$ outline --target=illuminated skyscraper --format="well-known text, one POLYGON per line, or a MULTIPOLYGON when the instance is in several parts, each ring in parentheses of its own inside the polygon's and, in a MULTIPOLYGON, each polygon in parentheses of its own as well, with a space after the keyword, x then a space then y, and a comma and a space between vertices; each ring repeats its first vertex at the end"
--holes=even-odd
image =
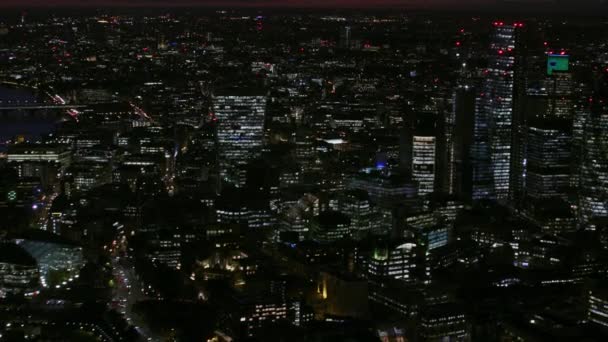
POLYGON ((436 136, 419 136, 415 135, 413 138, 413 160, 412 164, 413 168, 412 172, 414 180, 418 182, 419 186, 419 194, 424 195, 433 192, 435 180, 435 169, 436 141, 436 136))
POLYGON ((583 143, 585 132, 584 130, 586 122, 589 116, 589 107, 587 104, 587 99, 582 97, 576 100, 573 106, 573 135, 572 148, 573 152, 572 157, 572 163, 573 167, 571 179, 571 187, 576 188, 580 185, 583 143))
POLYGON ((579 187, 580 191, 579 196, 580 202, 581 222, 583 226, 590 229, 594 229, 593 220, 599 218, 608 218, 608 106, 607 101, 600 96, 597 96, 591 99, 592 103, 590 112, 583 125, 582 155, 580 169, 580 183, 579 187))
POLYGON ((529 125, 527 137, 527 141, 526 186, 527 194, 532 197, 537 199, 555 197, 560 197, 566 200, 570 182, 571 164, 571 125, 569 121, 553 119, 543 119, 539 122, 533 122, 529 125))
POLYGON ((502 22, 494 22, 494 31, 490 45, 489 60, 482 86, 482 91, 477 101, 475 120, 475 140, 473 148, 473 158, 477 159, 478 165, 474 165, 474 181, 473 198, 495 198, 499 200, 508 200, 509 193, 511 162, 511 154, 513 138, 514 100, 516 31, 524 24, 506 25, 502 22), (486 173, 485 166, 488 162, 490 166, 490 175, 486 173))
POLYGON ((550 197, 561 197, 563 201, 567 199, 568 189, 572 184, 572 165, 575 161, 571 152, 573 143, 572 124, 573 111, 572 90, 572 76, 568 70, 568 56, 564 53, 555 55, 550 53, 547 57, 547 68, 546 75, 537 82, 527 82, 525 93, 522 97, 522 104, 519 116, 514 115, 513 130, 513 144, 511 154, 511 167, 510 199, 516 207, 522 207, 526 201, 526 195, 536 200, 541 200, 550 197))
POLYGON ((218 120, 217 133, 219 168, 220 177, 223 181, 231 183, 238 187, 245 185, 246 165, 250 160, 260 156, 263 142, 266 96, 256 96, 222 95, 214 97, 214 113, 218 120))
POLYGON ((547 80, 547 85, 549 98, 546 116, 550 117, 567 118, 571 118, 573 114, 572 90, 573 86, 572 74, 568 72, 554 72, 547 80))
POLYGON ((412 179, 418 183, 418 191, 419 195, 424 195, 432 193, 438 189, 438 181, 441 177, 440 172, 446 171, 437 169, 438 157, 442 155, 438 144, 440 135, 436 117, 434 115, 425 113, 417 117, 412 124, 412 129, 406 133, 407 137, 406 145, 411 159, 408 166, 411 171, 412 179))
POLYGON ((495 199, 493 183, 493 178, 491 166, 489 140, 488 117, 486 111, 481 108, 483 102, 478 98, 475 102, 475 112, 473 130, 473 140, 470 146, 471 168, 471 199, 475 200, 486 199, 495 199))

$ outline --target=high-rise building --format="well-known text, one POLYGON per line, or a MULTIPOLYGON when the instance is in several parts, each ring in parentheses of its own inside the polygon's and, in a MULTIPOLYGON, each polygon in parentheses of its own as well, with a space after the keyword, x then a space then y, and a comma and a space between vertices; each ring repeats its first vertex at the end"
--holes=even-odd
POLYGON ((223 181, 231 183, 238 187, 242 187, 245 183, 246 177, 246 171, 245 167, 250 160, 260 156, 263 144, 266 97, 258 95, 222 95, 214 97, 214 110, 215 116, 218 120, 217 133, 219 168, 220 177, 223 181))
POLYGON ((349 26, 345 26, 341 28, 340 33, 340 39, 339 43, 340 47, 345 48, 350 48, 351 46, 352 32, 352 28, 349 26))
POLYGON ((582 156, 584 133, 584 127, 589 116, 589 110, 586 99, 582 97, 575 102, 573 111, 572 130, 573 135, 572 146, 573 153, 572 154, 572 166, 571 187, 575 188, 579 186, 581 172, 582 156))
POLYGON ((438 118, 435 114, 427 113, 422 113, 409 123, 412 127, 405 132, 406 137, 404 154, 408 160, 406 160, 406 168, 411 171, 412 178, 418 185, 418 193, 423 196, 436 191, 447 190, 442 188, 444 178, 447 178, 445 165, 445 146, 438 118))
POLYGON ((434 189, 435 177, 434 171, 435 167, 436 143, 436 137, 432 136, 413 136, 413 167, 412 171, 413 179, 418 182, 419 188, 419 194, 422 195, 432 193, 434 189))
POLYGON ((472 164, 471 156, 474 131, 475 95, 473 87, 466 85, 458 88, 454 93, 453 106, 453 136, 448 147, 451 151, 451 174, 449 175, 451 180, 450 192, 465 200, 470 200, 472 195, 472 164))
MULTIPOLYGON (((572 73, 566 70, 555 70, 545 79, 545 87, 546 87, 549 99, 546 114, 546 116, 564 118, 571 118, 573 114, 573 101, 572 97, 573 91, 573 86, 572 73)), ((559 55, 559 59, 566 59, 566 64, 568 56, 566 55, 559 55)), ((549 55, 549 63, 551 63, 551 58, 556 58, 549 55)))
POLYGON ((608 156, 605 151, 608 151, 608 106, 605 100, 600 102, 600 98, 594 98, 590 112, 584 124, 583 129, 582 154, 581 159, 579 185, 579 192, 581 220, 582 226, 590 229, 594 228, 592 223, 595 219, 608 217, 608 156))
POLYGON ((566 178, 571 184, 573 160, 571 150, 573 140, 572 127, 573 108, 572 93, 572 76, 568 70, 568 56, 564 54, 553 55, 549 54, 547 58, 547 71, 545 76, 538 81, 529 81, 522 97, 520 114, 513 124, 513 143, 511 159, 511 170, 510 199, 515 206, 522 208, 527 195, 537 200, 555 196, 562 197, 565 201, 568 185, 563 183, 566 178), (551 196, 549 192, 558 191, 551 196), (556 186, 562 189, 557 191, 556 186))
POLYGON ((608 151, 608 72, 604 72, 596 76, 592 95, 588 98, 584 109, 577 110, 577 116, 575 122, 578 135, 575 147, 580 149, 575 152, 579 153, 577 169, 579 173, 578 183, 579 215, 579 223, 582 228, 594 230, 597 222, 608 218, 608 155, 605 151, 608 151))
POLYGON ((474 198, 495 198, 502 201, 507 200, 509 196, 512 146, 513 142, 514 96, 516 53, 516 31, 524 25, 518 22, 508 26, 502 22, 495 22, 493 34, 491 39, 488 66, 485 72, 485 76, 479 96, 475 116, 475 135, 474 152, 477 162, 482 164, 476 166, 474 184, 475 182, 474 198), (486 174, 485 164, 489 162, 490 166, 490 175, 486 174))
POLYGON ((489 199, 495 199, 495 194, 493 184, 493 177, 491 165, 489 139, 488 116, 486 111, 481 108, 481 101, 478 97, 475 102, 475 112, 473 128, 473 140, 470 146, 471 170, 471 182, 470 191, 472 200, 489 199))
POLYGON ((536 199, 554 197, 560 197, 566 200, 570 183, 570 179, 571 167, 570 163, 572 134, 571 133, 571 125, 569 121, 554 119, 540 119, 536 122, 529 123, 527 138, 527 153, 525 174, 527 195, 536 199))

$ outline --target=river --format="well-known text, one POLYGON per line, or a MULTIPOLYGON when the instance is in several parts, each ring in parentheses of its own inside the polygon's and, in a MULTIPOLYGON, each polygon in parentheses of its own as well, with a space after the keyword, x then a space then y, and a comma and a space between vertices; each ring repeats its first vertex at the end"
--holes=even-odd
MULTIPOLYGON (((56 126, 57 117, 41 111, 21 110, 11 110, 9 111, 0 111, 0 150, 5 150, 7 141, 21 135, 30 140, 35 140, 42 136, 50 133, 54 131, 56 126)), ((0 107, 5 106, 10 103, 20 102, 22 103, 27 101, 34 102, 38 101, 35 92, 24 88, 16 88, 0 85, 0 107)))

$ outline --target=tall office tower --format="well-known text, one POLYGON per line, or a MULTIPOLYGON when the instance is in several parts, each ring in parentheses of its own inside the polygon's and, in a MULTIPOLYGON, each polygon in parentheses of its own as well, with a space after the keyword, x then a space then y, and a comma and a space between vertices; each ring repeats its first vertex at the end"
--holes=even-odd
POLYGON ((435 97, 437 112, 437 123, 435 133, 437 137, 436 152, 436 175, 434 191, 446 194, 454 194, 455 164, 454 145, 456 122, 456 117, 455 104, 456 98, 453 92, 446 91, 435 97))
POLYGON ((573 112, 573 123, 572 162, 571 188, 577 188, 580 184, 583 144, 584 136, 584 129, 586 121, 589 116, 589 107, 587 102, 588 100, 581 95, 575 102, 573 112))
MULTIPOLYGON (((509 195, 512 144, 514 140, 512 131, 514 116, 514 95, 516 52, 516 32, 523 24, 506 25, 502 22, 494 22, 494 31, 491 41, 488 65, 483 83, 476 110, 475 127, 476 133, 475 153, 489 153, 489 157, 479 155, 475 156, 484 164, 489 158, 491 176, 490 180, 491 185, 487 184, 488 180, 484 170, 478 168, 476 182, 477 188, 474 195, 480 198, 495 198, 501 201, 507 200, 509 195)), ((476 165, 476 168, 485 166, 483 165, 476 165)))
POLYGON ((444 173, 445 177, 442 183, 444 192, 448 194, 454 194, 455 164, 454 146, 456 117, 455 102, 455 97, 453 93, 450 102, 450 106, 451 108, 446 111, 443 117, 444 139, 443 144, 444 142, 443 150, 445 151, 444 164, 446 169, 444 173))
POLYGON ((302 129, 298 129, 295 136, 295 157, 298 164, 302 166, 302 168, 305 173, 313 171, 321 171, 321 164, 317 163, 317 159, 314 141, 314 136, 311 131, 306 130, 302 129))
POLYGON ((412 171, 413 179, 418 182, 419 190, 419 194, 422 196, 433 192, 435 180, 435 170, 436 142, 436 137, 431 135, 415 135, 413 138, 413 152, 412 171))
POLYGON ((560 197, 567 201, 568 190, 570 185, 571 164, 571 147, 572 135, 571 124, 569 120, 555 119, 539 119, 531 122, 528 127, 527 140, 526 187, 527 195, 535 199, 539 199, 555 197, 560 197))
POLYGON ((435 191, 437 186, 437 180, 440 176, 439 173, 446 170, 438 170, 437 165, 438 157, 441 153, 438 147, 439 138, 437 118, 428 114, 422 114, 414 120, 411 135, 406 142, 411 155, 410 168, 413 180, 418 183, 418 194, 422 196, 429 194, 435 191))
POLYGON ((257 95, 220 95, 213 98, 215 115, 218 120, 217 133, 219 168, 220 178, 224 181, 233 184, 238 187, 244 186, 246 179, 246 166, 249 161, 260 156, 263 143, 266 97, 257 95))
POLYGON ((547 107, 544 116, 546 117, 571 119, 573 116, 573 85, 572 74, 569 70, 569 56, 562 51, 558 54, 548 54, 547 59, 547 75, 544 81, 544 86, 547 96, 547 107))
POLYGON ((510 191, 510 199, 515 206, 521 207, 527 199, 539 199, 556 196, 566 200, 568 189, 572 187, 573 163, 572 146, 573 138, 572 121, 573 115, 572 86, 572 79, 568 69, 568 56, 564 54, 548 54, 546 74, 537 82, 529 82, 522 102, 521 118, 517 125, 514 120, 513 131, 512 163, 510 191), (563 183, 566 178, 570 184, 563 183))
POLYGON ((549 99, 547 111, 547 116, 562 118, 572 118, 573 112, 572 88, 573 84, 572 79, 572 73, 554 73, 552 78, 549 79, 549 99))
POLYGON ((471 200, 492 199, 496 198, 493 184, 493 177, 491 165, 489 138, 488 116, 486 111, 481 108, 482 102, 478 97, 475 101, 475 111, 473 127, 473 139, 470 146, 471 170, 471 200))
POLYGON ((535 199, 558 197, 567 200, 571 183, 570 179, 572 174, 573 111, 572 90, 572 76, 568 70, 569 56, 563 53, 557 54, 548 54, 546 75, 541 83, 541 87, 536 89, 531 88, 527 91, 525 111, 527 113, 524 127, 526 134, 521 146, 525 146, 522 162, 523 167, 520 171, 522 178, 518 190, 525 189, 525 194, 535 199))
POLYGON ((583 124, 583 132, 579 186, 580 213, 581 225, 587 229, 595 229, 595 219, 608 217, 608 152, 608 108, 608 73, 606 73, 596 87, 593 95, 590 99, 590 109, 583 124))
POLYGON ((452 96, 446 95, 436 98, 438 115, 436 120, 435 133, 436 139, 435 178, 434 191, 446 194, 451 193, 453 173, 453 156, 451 147, 453 143, 453 131, 455 118, 451 112, 452 102, 452 96))
POLYGON ((475 100, 475 92, 473 87, 464 85, 454 91, 453 108, 453 115, 452 142, 448 147, 452 149, 451 170, 451 189, 450 193, 453 193, 461 199, 468 201, 471 200, 472 192, 472 175, 471 148, 474 136, 473 132, 474 126, 475 100))
POLYGON ((352 28, 349 26, 345 26, 341 28, 340 33, 339 42, 339 46, 342 48, 350 48, 351 46, 352 32, 352 28))

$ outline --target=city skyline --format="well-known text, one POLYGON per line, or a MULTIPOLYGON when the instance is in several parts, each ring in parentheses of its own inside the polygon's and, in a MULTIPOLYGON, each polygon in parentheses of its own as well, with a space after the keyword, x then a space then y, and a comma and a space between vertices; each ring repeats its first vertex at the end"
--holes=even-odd
POLYGON ((190 6, 191 2, 137 2, 137 7, 77 6, 28 7, 25 2, 0 13, 0 339, 4 341, 171 342, 209 341, 504 342, 578 341, 605 342, 608 335, 608 21, 590 5, 567 14, 565 5, 553 12, 540 6, 530 13, 507 11, 502 4, 485 11, 479 6, 452 8, 442 2, 426 2, 439 10, 407 10, 388 2, 340 1, 291 2, 265 1, 219 8, 190 6))

